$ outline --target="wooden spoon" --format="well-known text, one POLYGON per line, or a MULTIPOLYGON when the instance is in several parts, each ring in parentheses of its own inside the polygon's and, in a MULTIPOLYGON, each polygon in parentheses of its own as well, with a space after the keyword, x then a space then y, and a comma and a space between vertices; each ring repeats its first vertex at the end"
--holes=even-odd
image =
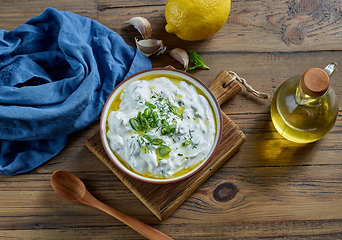
POLYGON ((96 208, 105 212, 121 221, 129 226, 144 236, 150 239, 156 240, 169 239, 173 239, 159 231, 140 221, 117 210, 103 203, 94 197, 87 189, 82 181, 78 177, 71 173, 67 171, 61 170, 57 170, 51 177, 51 184, 55 192, 61 197, 65 199, 70 201, 82 203, 96 208))

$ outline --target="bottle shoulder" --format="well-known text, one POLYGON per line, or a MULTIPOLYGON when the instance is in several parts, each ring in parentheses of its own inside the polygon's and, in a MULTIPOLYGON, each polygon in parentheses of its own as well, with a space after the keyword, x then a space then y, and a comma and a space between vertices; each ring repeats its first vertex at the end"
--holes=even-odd
POLYGON ((335 92, 330 87, 325 95, 318 104, 311 105, 299 104, 296 98, 296 90, 300 79, 297 76, 284 82, 277 90, 273 97, 271 105, 271 114, 278 114, 287 124, 293 128, 310 130, 311 129, 317 129, 329 123, 334 121, 338 112, 338 103, 335 92))
MULTIPOLYGON (((318 99, 312 98, 308 100, 310 101, 298 101, 298 89, 300 89, 299 85, 301 78, 300 74, 291 78, 282 83, 278 88, 275 93, 273 97, 272 102, 277 101, 282 101, 282 102, 286 100, 286 102, 294 104, 308 107, 318 107, 321 103, 329 104, 331 108, 338 108, 338 103, 336 94, 332 87, 329 87, 326 93, 318 99)), ((307 96, 305 97, 309 97, 311 96, 307 96)))

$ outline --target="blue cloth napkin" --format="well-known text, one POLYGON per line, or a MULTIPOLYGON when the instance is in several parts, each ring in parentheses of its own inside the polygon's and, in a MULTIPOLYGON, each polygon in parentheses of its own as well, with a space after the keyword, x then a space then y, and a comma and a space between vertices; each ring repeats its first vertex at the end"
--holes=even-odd
POLYGON ((31 19, 24 24, 9 32, 0 29, 0 174, 13 175, 30 171, 58 154, 65 146, 68 140, 68 135, 87 126, 99 117, 105 101, 117 84, 127 77, 139 71, 151 68, 151 61, 134 48, 126 44, 119 35, 96 21, 68 12, 48 8, 42 14, 31 19))

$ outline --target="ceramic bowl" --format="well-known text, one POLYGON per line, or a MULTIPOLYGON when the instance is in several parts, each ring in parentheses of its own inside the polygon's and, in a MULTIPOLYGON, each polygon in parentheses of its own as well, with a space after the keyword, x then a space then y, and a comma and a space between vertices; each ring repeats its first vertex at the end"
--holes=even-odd
POLYGON ((100 130, 101 140, 105 151, 110 160, 122 171, 134 178, 143 181, 156 184, 163 184, 175 182, 185 179, 195 174, 201 170, 213 157, 218 148, 222 134, 222 116, 220 107, 215 97, 206 85, 198 79, 192 75, 180 70, 163 68, 152 68, 152 69, 141 71, 129 77, 123 81, 115 88, 107 99, 101 114, 100 125, 100 130), (192 84, 199 89, 204 94, 212 108, 214 114, 216 125, 216 133, 214 143, 207 158, 202 161, 197 167, 188 172, 183 175, 172 178, 161 179, 159 178, 151 178, 145 177, 128 169, 115 155, 111 149, 106 135, 107 129, 107 120, 110 109, 114 99, 130 84, 135 81, 139 81, 139 79, 148 77, 150 75, 171 75, 175 77, 185 79, 187 82, 192 84))

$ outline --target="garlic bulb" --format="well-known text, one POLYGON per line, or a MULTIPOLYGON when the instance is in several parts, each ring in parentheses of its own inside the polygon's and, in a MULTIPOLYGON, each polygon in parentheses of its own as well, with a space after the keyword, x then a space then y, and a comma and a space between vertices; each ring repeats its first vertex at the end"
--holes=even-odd
POLYGON ((149 21, 145 18, 141 17, 134 17, 129 20, 130 21, 125 22, 125 24, 130 24, 136 28, 142 36, 144 40, 145 39, 149 39, 151 37, 152 31, 151 25, 149 21))
POLYGON ((138 40, 136 37, 135 39, 136 45, 138 50, 142 53, 147 57, 152 56, 150 55, 156 54, 158 55, 163 54, 166 49, 166 46, 163 45, 163 40, 149 39, 138 40))
POLYGON ((185 71, 188 67, 189 63, 189 57, 188 53, 184 50, 180 48, 173 48, 169 53, 169 55, 182 64, 183 64, 185 71))

